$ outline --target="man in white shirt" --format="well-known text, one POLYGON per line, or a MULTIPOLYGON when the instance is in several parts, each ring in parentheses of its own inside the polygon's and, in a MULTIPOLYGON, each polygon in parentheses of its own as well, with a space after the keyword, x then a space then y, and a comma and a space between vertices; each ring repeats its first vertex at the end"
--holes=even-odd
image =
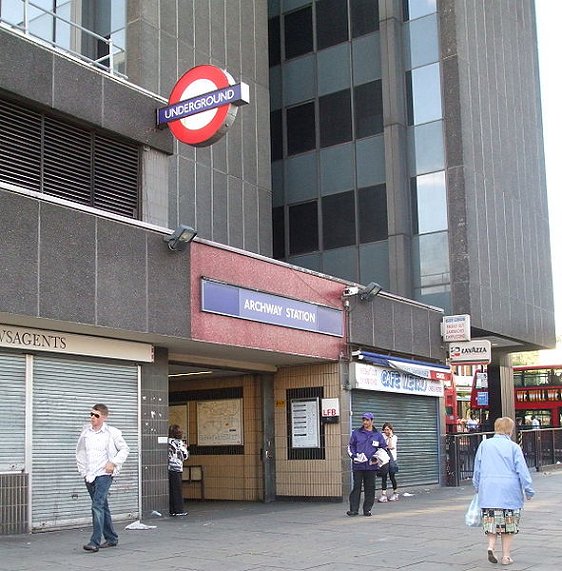
POLYGON ((76 458, 78 470, 84 480, 92 501, 92 510, 93 532, 89 543, 83 546, 84 550, 95 553, 101 548, 113 547, 117 546, 118 536, 113 526, 107 498, 111 484, 128 455, 129 449, 120 430, 105 423, 109 414, 107 406, 100 403, 93 406, 90 412, 90 425, 85 427, 78 440, 76 451, 76 458), (102 544, 102 536, 106 538, 102 544))

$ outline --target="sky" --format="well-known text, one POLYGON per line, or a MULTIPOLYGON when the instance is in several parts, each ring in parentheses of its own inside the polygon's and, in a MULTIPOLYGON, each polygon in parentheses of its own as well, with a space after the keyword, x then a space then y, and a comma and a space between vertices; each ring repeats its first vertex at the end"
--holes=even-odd
MULTIPOLYGON (((562 250, 559 246, 562 242, 562 171, 559 166, 561 145, 558 139, 562 130, 562 119, 559 102, 560 96, 560 61, 561 43, 559 23, 562 17, 562 2, 558 0, 535 0, 537 20, 543 125, 543 129, 548 195, 553 270, 557 336, 562 336, 562 250)), ((562 347, 558 348, 559 360, 562 364, 562 347)))

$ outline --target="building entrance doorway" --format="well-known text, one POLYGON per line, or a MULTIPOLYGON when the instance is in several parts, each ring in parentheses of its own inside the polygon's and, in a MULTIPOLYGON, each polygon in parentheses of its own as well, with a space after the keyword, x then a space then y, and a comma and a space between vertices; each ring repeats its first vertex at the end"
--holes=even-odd
POLYGON ((185 500, 228 500, 269 501, 275 497, 275 487, 273 449, 274 438, 272 418, 273 402, 273 375, 239 370, 195 365, 191 363, 169 362, 169 423, 181 426, 190 455, 184 464, 183 479, 183 494, 185 500))

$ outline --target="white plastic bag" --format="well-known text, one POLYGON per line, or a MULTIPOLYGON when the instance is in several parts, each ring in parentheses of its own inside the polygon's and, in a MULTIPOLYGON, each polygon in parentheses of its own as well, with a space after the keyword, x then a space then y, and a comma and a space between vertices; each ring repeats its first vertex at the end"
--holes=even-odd
POLYGON ((470 504, 465 515, 465 524, 469 527, 481 527, 481 511, 478 504, 478 494, 474 494, 470 504))

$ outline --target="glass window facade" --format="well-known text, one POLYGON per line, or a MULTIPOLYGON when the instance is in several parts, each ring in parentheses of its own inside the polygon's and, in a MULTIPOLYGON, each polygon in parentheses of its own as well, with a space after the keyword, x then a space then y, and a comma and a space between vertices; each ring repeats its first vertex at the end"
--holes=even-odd
POLYGON ((316 23, 317 49, 321 50, 346 41, 348 40, 348 25, 347 2, 340 0, 320 0, 316 2, 316 23))
POLYGON ((291 59, 313 51, 313 46, 312 7, 309 6, 288 14, 284 15, 284 31, 285 53, 285 59, 291 59))
POLYGON ((403 17, 404 21, 411 20, 436 12, 436 4, 437 0, 403 0, 403 17))
POLYGON ((322 198, 322 212, 323 246, 325 250, 354 245, 356 241, 355 234, 355 208, 354 191, 332 195, 322 198))
POLYGON ((320 97, 319 102, 320 142, 320 147, 327 147, 352 140, 351 101, 351 91, 348 89, 320 97))
POLYGON ((359 189, 358 194, 359 234, 359 239, 360 243, 376 242, 388 239, 388 223, 387 208, 386 185, 382 184, 374 186, 359 189))
POLYGON ((112 42, 113 67, 110 71, 125 74, 126 23, 127 0, 83 0, 79 3, 72 0, 35 0, 28 4, 27 23, 27 31, 25 27, 24 3, 20 0, 0 0, 0 18, 5 22, 29 33, 30 38, 38 38, 60 49, 84 56, 102 68, 110 69, 109 44, 93 35, 94 34, 112 42))
POLYGON ((308 103, 290 108, 286 110, 287 148, 287 155, 293 155, 315 149, 316 145, 316 131, 315 108, 314 102, 308 102, 308 103))
POLYGON ((440 65, 438 63, 415 69, 406 73, 408 94, 408 121, 410 125, 417 125, 437 120, 442 118, 442 105, 441 88, 440 65))
POLYGON ((355 138, 362 138, 381 133, 383 132, 383 116, 382 93, 382 81, 379 80, 354 87, 354 110, 355 138))
POLYGON ((313 252, 318 250, 319 243, 318 236, 318 210, 317 201, 311 201, 311 202, 295 205, 289 207, 289 252, 291 255, 308 253, 313 252))
POLYGON ((362 36, 378 30, 379 28, 379 13, 378 0, 350 0, 351 22, 351 29, 352 37, 354 38, 362 36))
POLYGON ((417 177, 411 179, 413 212, 414 234, 425 234, 439 231, 446 230, 448 226, 447 219, 447 205, 445 175, 443 171, 417 177))

